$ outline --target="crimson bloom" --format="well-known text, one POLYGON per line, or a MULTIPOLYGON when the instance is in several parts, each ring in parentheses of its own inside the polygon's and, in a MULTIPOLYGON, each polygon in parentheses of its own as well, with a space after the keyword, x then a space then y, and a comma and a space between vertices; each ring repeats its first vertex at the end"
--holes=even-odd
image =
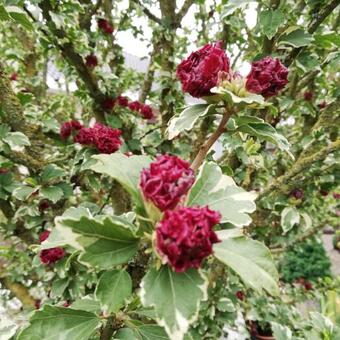
POLYGON ((115 99, 108 97, 104 99, 101 104, 103 109, 107 110, 109 111, 113 109, 115 105, 115 99))
POLYGON ((327 102, 326 101, 322 101, 322 102, 318 104, 318 107, 321 109, 325 109, 323 108, 327 107, 327 102))
POLYGON ((320 194, 324 197, 328 196, 328 191, 324 190, 320 190, 320 194))
POLYGON ((230 61, 222 47, 221 41, 213 44, 209 43, 197 51, 190 54, 188 58, 182 61, 177 68, 177 76, 182 84, 182 90, 188 93, 194 97, 201 97, 211 95, 210 89, 217 85, 218 77, 218 73, 222 71, 229 72, 230 66, 230 61))
POLYGON ((304 283, 304 288, 307 290, 312 290, 313 288, 313 286, 311 282, 307 281, 304 283))
MULTIPOLYGON (((42 263, 47 264, 51 264, 56 262, 65 256, 65 253, 62 247, 55 247, 55 248, 45 249, 40 252, 39 256, 42 263)), ((50 232, 46 230, 39 235, 40 244, 41 243, 47 239, 50 233, 50 232)))
POLYGON ((128 103, 128 98, 124 96, 118 96, 117 99, 118 104, 123 107, 127 107, 129 102, 128 103))
POLYGON ((112 34, 114 30, 112 26, 109 22, 108 20, 101 18, 97 21, 98 26, 104 33, 108 34, 112 34))
POLYGON ((296 199, 302 199, 304 194, 304 193, 302 189, 295 189, 291 191, 290 195, 294 197, 296 199))
POLYGON ((85 63, 87 67, 93 68, 97 66, 98 64, 98 60, 96 56, 92 54, 91 54, 85 57, 85 63))
POLYGON ((118 150, 121 146, 122 142, 120 138, 122 132, 118 129, 114 129, 110 127, 104 125, 100 123, 96 123, 93 128, 82 128, 75 137, 74 140, 76 142, 83 145, 92 145, 96 147, 99 152, 103 153, 110 154, 118 150))
POLYGON ((81 129, 75 137, 74 140, 74 142, 84 145, 90 145, 95 143, 95 132, 93 128, 85 128, 85 127, 81 129))
POLYGON ((252 63, 251 70, 247 77, 246 84, 246 89, 250 92, 254 93, 259 94, 266 98, 277 95, 280 90, 283 89, 288 82, 288 69, 280 62, 278 58, 274 59, 272 57, 268 56, 256 62, 252 63))
POLYGON ((175 208, 179 202, 183 195, 187 193, 194 182, 194 172, 190 167, 190 165, 187 161, 183 160, 176 156, 165 154, 157 157, 155 161, 151 163, 149 168, 142 170, 140 184, 145 199, 150 201, 162 211, 175 208))
POLYGON ((39 310, 41 306, 41 299, 37 299, 34 301, 34 305, 35 309, 39 310))
POLYGON ((103 153, 110 154, 116 151, 121 147, 122 141, 120 140, 121 132, 119 129, 114 129, 112 128, 99 123, 96 123, 94 127, 95 133, 95 144, 98 150, 99 151, 103 153))
POLYGON ((143 104, 138 101, 132 101, 134 102, 130 102, 128 105, 128 107, 131 111, 135 111, 137 112, 141 110, 143 106, 143 104))
POLYGON ((60 130, 60 135, 62 139, 66 140, 71 134, 74 130, 79 130, 83 127, 81 123, 78 121, 73 120, 71 121, 67 121, 63 123, 62 124, 60 130))
POLYGON ((156 231, 156 247, 158 252, 173 269, 177 272, 183 272, 190 268, 199 268, 203 259, 213 253, 212 245, 220 241, 214 231, 212 230, 213 226, 219 223, 221 216, 218 212, 211 210, 207 207, 183 207, 173 211, 169 210, 165 212, 162 220, 158 223, 156 231))
POLYGON ((245 299, 245 295, 243 291, 237 291, 235 294, 235 295, 240 301, 244 301, 245 299))
POLYGON ((152 119, 154 117, 152 109, 149 105, 145 104, 144 104, 141 109, 140 112, 143 117, 143 118, 148 119, 152 119))
POLYGON ((312 91, 308 91, 304 92, 304 98, 306 101, 310 101, 312 100, 314 95, 312 91))

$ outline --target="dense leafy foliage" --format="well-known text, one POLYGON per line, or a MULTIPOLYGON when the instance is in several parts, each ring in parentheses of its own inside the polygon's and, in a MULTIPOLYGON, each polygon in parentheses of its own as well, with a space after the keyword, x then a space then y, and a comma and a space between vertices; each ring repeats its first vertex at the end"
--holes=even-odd
POLYGON ((282 278, 287 282, 292 282, 301 278, 312 281, 331 275, 330 270, 330 261, 325 252, 323 245, 317 242, 307 242, 309 243, 304 243, 285 253, 281 265, 282 278))
POLYGON ((171 340, 214 339, 236 333, 238 337, 274 336, 278 339, 339 339, 337 322, 339 280, 329 272, 329 263, 318 239, 322 227, 338 228, 339 206, 339 83, 339 0, 326 1, 146 0, 115 1, 107 0, 3 0, 0 5, 0 295, 5 312, 0 311, 0 338, 4 340, 66 339, 93 340, 126 339, 171 340), (144 46, 150 57, 142 60, 126 52, 144 46), (316 309, 304 315, 300 306, 309 298, 316 309))

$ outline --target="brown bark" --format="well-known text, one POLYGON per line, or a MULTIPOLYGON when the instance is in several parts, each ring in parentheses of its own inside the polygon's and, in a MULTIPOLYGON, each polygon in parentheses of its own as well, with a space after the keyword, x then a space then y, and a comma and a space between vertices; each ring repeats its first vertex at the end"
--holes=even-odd
POLYGON ((27 288, 21 284, 16 282, 13 282, 10 278, 6 277, 0 277, 0 280, 4 287, 10 291, 17 299, 19 299, 22 304, 24 308, 34 308, 35 304, 35 300, 30 294, 27 288))
POLYGON ((44 140, 46 139, 41 130, 40 126, 27 123, 25 119, 22 107, 17 97, 13 91, 7 74, 5 74, 3 65, 0 60, 0 101, 2 108, 3 114, 1 118, 2 122, 10 126, 11 130, 14 131, 21 132, 27 136, 31 143, 29 147, 29 153, 19 152, 12 152, 9 156, 13 161, 26 166, 31 170, 38 171, 42 169, 44 165, 44 161, 43 157, 45 148, 44 140))
POLYGON ((215 143, 225 130, 225 127, 228 121, 232 114, 232 112, 230 111, 226 111, 223 115, 223 116, 219 125, 217 128, 208 139, 201 147, 194 160, 192 163, 191 168, 196 172, 200 166, 203 162, 206 156, 210 149, 213 145, 215 143))
MULTIPOLYGON (((322 8, 321 9, 315 16, 314 14, 314 19, 312 20, 308 26, 308 30, 306 31, 310 34, 313 34, 324 20, 333 12, 340 3, 340 0, 335 0, 328 2, 327 5, 322 8)), ((294 48, 288 56, 285 61, 285 66, 289 66, 305 47, 300 47, 298 48, 294 48)))
MULTIPOLYGON (((77 72, 95 103, 94 110, 95 117, 97 121, 105 121, 105 116, 104 112, 101 107, 102 103, 105 98, 105 94, 100 91, 97 81, 94 76, 92 72, 87 68, 84 62, 82 57, 77 53, 73 44, 71 41, 67 40, 67 35, 65 31, 61 28, 57 28, 50 15, 50 12, 53 12, 53 7, 49 0, 43 0, 39 5, 42 11, 43 16, 51 33, 55 38, 53 39, 55 45, 60 51, 65 60, 76 69, 77 72), (61 43, 60 41, 67 41, 61 43)), ((45 31, 44 31, 49 37, 51 35, 45 31)))

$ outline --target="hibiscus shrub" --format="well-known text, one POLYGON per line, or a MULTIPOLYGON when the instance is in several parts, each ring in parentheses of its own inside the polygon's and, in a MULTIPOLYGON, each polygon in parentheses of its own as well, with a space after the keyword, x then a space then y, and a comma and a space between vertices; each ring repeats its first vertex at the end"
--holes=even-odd
POLYGON ((215 339, 236 333, 241 338, 273 336, 277 339, 336 339, 339 335, 334 316, 326 307, 302 317, 297 303, 309 299, 324 301, 337 290, 337 278, 318 279, 310 272, 328 268, 313 263, 318 247, 309 242, 307 258, 296 250, 301 242, 318 235, 326 223, 334 227, 338 225, 339 205, 337 158, 340 146, 338 135, 339 95, 336 76, 339 57, 336 30, 339 24, 337 11, 338 1, 214 1, 154 1, 158 11, 147 1, 28 1, 5 1, 0 6, 0 164, 0 294, 6 313, 0 308, 0 340, 69 339, 75 340, 144 339, 215 339), (123 50, 150 46, 148 67, 123 50), (257 17, 256 26, 251 27, 247 10, 257 17))

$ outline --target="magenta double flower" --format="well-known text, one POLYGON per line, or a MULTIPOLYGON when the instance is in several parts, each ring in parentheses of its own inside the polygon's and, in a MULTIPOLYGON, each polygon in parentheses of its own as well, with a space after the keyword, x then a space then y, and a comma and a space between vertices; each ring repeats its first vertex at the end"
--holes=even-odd
POLYGON ((156 225, 156 248, 159 255, 177 272, 183 272, 190 268, 196 268, 200 267, 202 260, 213 252, 212 247, 213 243, 219 242, 217 236, 213 230, 213 226, 219 223, 221 217, 218 212, 211 210, 207 207, 184 207, 180 206, 181 201, 188 192, 194 182, 194 173, 189 163, 176 156, 166 155, 159 155, 155 161, 151 163, 149 168, 143 170, 141 174, 140 186, 142 190, 145 200, 151 202, 159 209, 164 212, 163 219, 156 225))

